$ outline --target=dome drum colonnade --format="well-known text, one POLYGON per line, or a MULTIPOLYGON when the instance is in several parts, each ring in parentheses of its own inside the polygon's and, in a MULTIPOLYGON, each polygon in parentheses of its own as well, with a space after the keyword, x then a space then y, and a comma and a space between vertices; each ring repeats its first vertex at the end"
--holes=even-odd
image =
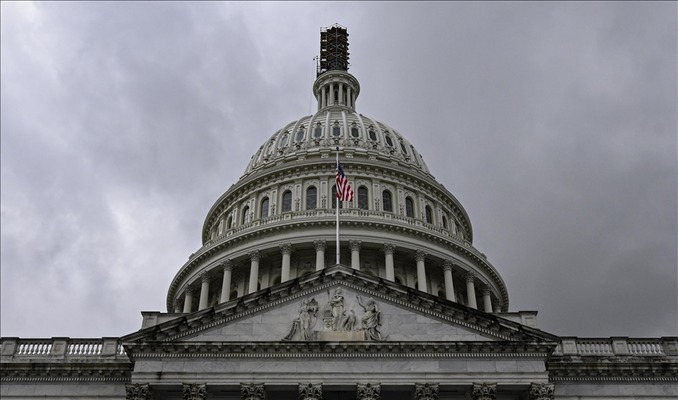
POLYGON ((361 89, 356 78, 344 70, 330 70, 319 75, 313 87, 318 104, 318 112, 291 123, 276 132, 254 155, 242 178, 217 200, 207 216, 203 228, 203 246, 180 270, 171 283, 167 299, 168 312, 186 313, 206 308, 324 268, 327 264, 326 254, 334 254, 335 213, 334 152, 339 151, 343 166, 356 193, 354 202, 340 204, 341 244, 342 260, 350 260, 352 268, 488 312, 508 311, 508 295, 504 282, 482 253, 473 248, 471 224, 467 214, 457 199, 433 178, 419 153, 401 134, 383 123, 355 112, 355 101, 361 89), (197 305, 193 298, 199 292, 197 305))

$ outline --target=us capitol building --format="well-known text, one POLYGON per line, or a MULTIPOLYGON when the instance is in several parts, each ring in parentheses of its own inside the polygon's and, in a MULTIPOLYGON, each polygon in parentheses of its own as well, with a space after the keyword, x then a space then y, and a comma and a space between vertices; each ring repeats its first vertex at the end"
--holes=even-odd
POLYGON ((1 399, 95 399, 390 400, 674 399, 678 398, 678 337, 646 338, 593 338, 559 337, 536 328, 536 312, 510 312, 508 292, 498 270, 473 245, 473 231, 469 217, 459 200, 434 178, 420 154, 401 133, 386 124, 356 111, 360 83, 349 71, 348 32, 336 24, 321 31, 317 78, 313 86, 318 111, 279 128, 254 154, 242 177, 214 202, 203 223, 201 248, 192 254, 170 282, 166 300, 167 312, 144 312, 141 329, 122 337, 93 339, 1 337, 1 399), (355 196, 352 201, 337 201, 335 173, 337 151, 355 196), (337 252, 337 206, 341 233, 337 252))

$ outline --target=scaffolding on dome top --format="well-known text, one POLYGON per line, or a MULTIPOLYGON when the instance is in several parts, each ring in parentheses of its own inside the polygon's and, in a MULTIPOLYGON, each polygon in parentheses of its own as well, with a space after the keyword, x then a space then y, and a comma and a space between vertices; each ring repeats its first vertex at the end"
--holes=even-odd
POLYGON ((348 48, 349 46, 347 29, 339 24, 335 24, 329 27, 321 28, 320 43, 320 53, 317 66, 317 77, 325 72, 333 70, 348 71, 349 63, 349 55, 348 48))

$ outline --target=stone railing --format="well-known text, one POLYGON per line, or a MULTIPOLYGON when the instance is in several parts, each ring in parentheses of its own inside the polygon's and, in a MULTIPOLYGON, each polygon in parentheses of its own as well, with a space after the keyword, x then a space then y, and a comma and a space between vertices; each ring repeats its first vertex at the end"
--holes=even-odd
POLYGON ((563 338, 554 352, 554 355, 595 356, 678 356, 678 337, 667 337, 655 339, 647 339, 616 337, 609 338, 563 338))
POLYGON ((106 359, 114 358, 128 358, 119 338, 76 339, 68 338, 27 339, 17 338, 0 338, 0 357, 3 362, 10 361, 24 361, 28 358, 33 359, 39 358, 50 359, 79 358, 106 359))

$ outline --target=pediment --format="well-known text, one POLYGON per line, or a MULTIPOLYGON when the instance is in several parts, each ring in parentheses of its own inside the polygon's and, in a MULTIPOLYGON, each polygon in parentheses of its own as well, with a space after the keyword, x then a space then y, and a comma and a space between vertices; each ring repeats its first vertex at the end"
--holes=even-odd
POLYGON ((556 337, 538 330, 451 302, 356 271, 341 265, 336 265, 325 270, 203 310, 136 332, 123 338, 125 342, 232 342, 420 342, 556 341, 556 337))

